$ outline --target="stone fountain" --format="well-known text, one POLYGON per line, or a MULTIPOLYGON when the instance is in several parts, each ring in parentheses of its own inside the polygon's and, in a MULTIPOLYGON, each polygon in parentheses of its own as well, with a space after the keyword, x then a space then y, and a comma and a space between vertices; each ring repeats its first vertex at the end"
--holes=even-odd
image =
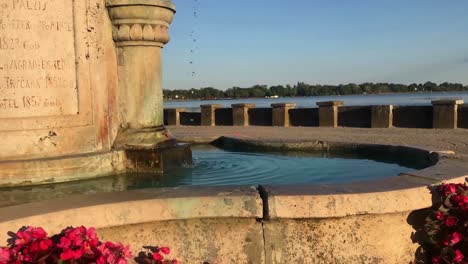
POLYGON ((30 185, 79 180, 128 172, 160 172, 191 162, 191 152, 188 146, 178 144, 169 134, 163 125, 163 102, 161 80, 161 49, 170 40, 168 30, 175 13, 175 7, 170 0, 105 0, 76 1, 72 0, 16 0, 3 2, 0 12, 3 19, 0 25, 0 133, 2 140, 0 151, 0 186, 30 185))

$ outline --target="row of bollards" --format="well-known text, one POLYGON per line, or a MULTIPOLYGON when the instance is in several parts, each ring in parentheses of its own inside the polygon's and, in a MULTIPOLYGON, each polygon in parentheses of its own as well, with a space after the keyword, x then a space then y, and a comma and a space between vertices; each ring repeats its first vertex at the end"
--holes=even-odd
MULTIPOLYGON (((444 99, 432 101, 433 111, 433 128, 453 129, 457 128, 458 118, 458 106, 464 104, 463 100, 457 99, 444 99)), ((328 101, 324 102, 317 102, 319 114, 319 127, 338 127, 338 120, 339 108, 344 106, 343 101, 328 101)), ((371 107, 371 128, 389 128, 393 126, 393 105, 376 105, 371 107)), ((296 103, 275 103, 271 104, 272 110, 272 125, 280 127, 290 127, 290 122, 289 111, 296 108, 296 103)), ((234 126, 249 126, 249 110, 255 108, 255 104, 245 103, 231 104, 233 123, 234 126)), ((216 110, 223 107, 218 104, 209 104, 205 105, 201 105, 201 126, 215 126, 215 116, 216 110)), ((174 126, 180 125, 180 113, 185 112, 185 108, 174 108, 172 109, 166 109, 167 115, 167 124, 174 126)))

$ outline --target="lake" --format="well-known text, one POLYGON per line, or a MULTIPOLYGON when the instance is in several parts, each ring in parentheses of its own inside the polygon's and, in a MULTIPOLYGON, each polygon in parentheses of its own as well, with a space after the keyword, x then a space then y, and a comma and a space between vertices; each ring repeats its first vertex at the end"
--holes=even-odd
POLYGON ((468 103, 468 92, 437 92, 432 93, 416 93, 368 95, 356 95, 334 96, 302 97, 286 97, 270 99, 266 98, 235 99, 221 100, 172 100, 164 101, 164 108, 185 108, 189 111, 200 111, 200 105, 205 104, 219 104, 225 107, 231 107, 231 104, 242 103, 254 103, 258 108, 271 107, 271 103, 280 103, 289 102, 296 103, 298 108, 309 108, 316 107, 316 102, 337 100, 344 101, 345 106, 372 105, 430 105, 432 100, 448 98, 458 98, 463 99, 468 103))

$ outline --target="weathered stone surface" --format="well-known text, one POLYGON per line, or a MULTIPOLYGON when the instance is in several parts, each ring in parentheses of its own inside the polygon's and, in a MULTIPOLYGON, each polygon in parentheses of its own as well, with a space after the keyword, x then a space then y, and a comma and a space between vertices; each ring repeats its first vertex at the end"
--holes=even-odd
MULTIPOLYGON (((24 225, 42 226, 52 233, 60 232, 62 228, 69 226, 93 226, 97 228, 104 228, 137 224, 159 221, 216 218, 258 219, 262 217, 262 202, 258 193, 254 187, 181 187, 177 188, 169 188, 151 189, 114 193, 104 193, 84 196, 79 195, 60 200, 52 200, 45 202, 39 202, 3 208, 0 208, 0 230, 14 230, 24 225)), ((5 241, 6 233, 0 233, 0 240, 5 241)))
POLYGON ((5 107, 0 107, 0 135, 4 141, 0 155, 0 159, 28 159, 40 157, 48 157, 104 151, 110 148, 109 136, 112 136, 106 114, 110 108, 108 101, 110 92, 116 88, 116 75, 117 63, 114 46, 111 36, 111 29, 107 11, 100 6, 100 1, 85 2, 66 0, 64 1, 36 1, 34 5, 27 1, 7 1, 2 9, 10 15, 2 17, 0 31, 3 39, 0 51, 0 68, 1 79, 6 82, 0 86, 0 97, 5 107), (103 102, 93 106, 93 100, 103 102))
POLYGON ((232 105, 233 117, 233 125, 236 126, 249 126, 249 111, 251 108, 255 108, 255 104, 234 104, 232 105))
POLYGON ((391 105, 381 105, 379 106, 372 106, 372 110, 371 125, 372 128, 389 128, 393 126, 393 106, 391 105))
POLYGON ((408 263, 414 260, 414 255, 419 244, 412 243, 411 236, 414 229, 407 223, 408 213, 399 213, 395 214, 353 216, 341 218, 317 219, 275 220, 264 223, 266 258, 266 263, 271 264, 294 263, 301 263, 306 264, 310 263, 325 264, 332 263, 367 264, 383 263, 394 264, 408 263))
POLYGON ((464 104, 463 100, 453 99, 455 100, 440 100, 432 101, 433 107, 433 128, 444 129, 452 129, 457 128, 458 124, 458 109, 459 105, 464 104))
POLYGON ((222 107, 221 105, 217 104, 213 104, 209 105, 201 105, 201 125, 204 126, 215 126, 215 110, 218 108, 222 107))
POLYGON ((324 102, 317 102, 317 106, 319 106, 319 126, 322 127, 337 127, 338 125, 338 107, 343 106, 343 102, 341 101, 328 101, 324 102))
POLYGON ((285 127, 289 127, 290 123, 289 114, 289 110, 295 108, 297 104, 291 103, 276 103, 271 105, 273 109, 272 112, 272 125, 275 126, 285 127))
POLYGON ((185 112, 187 110, 184 108, 174 108, 170 109, 166 109, 167 113, 167 124, 169 125, 176 126, 180 125, 180 114, 181 112, 185 112))
POLYGON ((0 118, 16 118, 76 115, 78 111, 78 90, 76 78, 75 26, 72 0, 54 2, 46 1, 5 1, 2 5, 2 11, 8 15, 3 15, 0 27, 1 36, 0 43, 0 118))
POLYGON ((169 246, 171 249, 170 257, 175 257, 183 263, 204 263, 205 261, 211 263, 261 264, 265 262, 263 239, 262 225, 254 219, 198 219, 178 221, 171 221, 147 223, 136 225, 107 228, 97 230, 101 238, 105 240, 118 241, 131 246, 132 253, 141 251, 141 246, 146 245, 152 245, 169 246))
POLYGON ((325 101, 323 102, 316 102, 317 106, 322 107, 341 106, 345 105, 343 101, 325 101))
POLYGON ((0 185, 22 183, 26 185, 54 181, 72 180, 106 175, 124 170, 126 162, 124 152, 128 148, 148 148, 172 140, 165 131, 155 132, 154 128, 163 126, 161 75, 161 47, 169 41, 168 31, 175 9, 171 1, 159 0, 100 0, 80 1, 64 0, 60 1, 5 1, 0 12, 4 12, 0 25, 0 136, 4 142, 0 154, 0 185), (73 165, 79 159, 81 166, 73 165))
POLYGON ((464 100, 460 99, 439 99, 441 100, 436 100, 432 101, 432 104, 435 105, 459 105, 464 104, 464 100))

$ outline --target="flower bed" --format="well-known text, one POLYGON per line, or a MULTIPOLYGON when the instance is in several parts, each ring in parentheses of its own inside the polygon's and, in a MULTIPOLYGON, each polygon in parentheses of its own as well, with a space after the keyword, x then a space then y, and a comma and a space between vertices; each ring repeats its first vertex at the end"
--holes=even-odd
MULTIPOLYGON (((7 241, 8 247, 0 247, 0 264, 16 264, 33 263, 44 264, 49 263, 84 264, 92 263, 101 264, 126 264, 133 256, 128 247, 120 243, 106 242, 101 242, 96 233, 94 228, 87 228, 83 226, 76 228, 70 227, 65 229, 57 235, 49 237, 46 231, 40 227, 23 227, 15 233, 11 232, 9 234, 11 238, 7 241)), ((163 264, 167 263, 180 264, 176 259, 169 260, 165 258, 170 252, 169 247, 144 247, 144 251, 140 252, 135 259, 136 263, 155 264, 163 264)))
POLYGON ((428 256, 433 264, 451 264, 468 263, 468 186, 466 184, 444 184, 439 187, 438 191, 441 199, 439 208, 431 213, 431 214, 426 220, 425 229, 428 239, 428 244, 425 249, 428 256))

